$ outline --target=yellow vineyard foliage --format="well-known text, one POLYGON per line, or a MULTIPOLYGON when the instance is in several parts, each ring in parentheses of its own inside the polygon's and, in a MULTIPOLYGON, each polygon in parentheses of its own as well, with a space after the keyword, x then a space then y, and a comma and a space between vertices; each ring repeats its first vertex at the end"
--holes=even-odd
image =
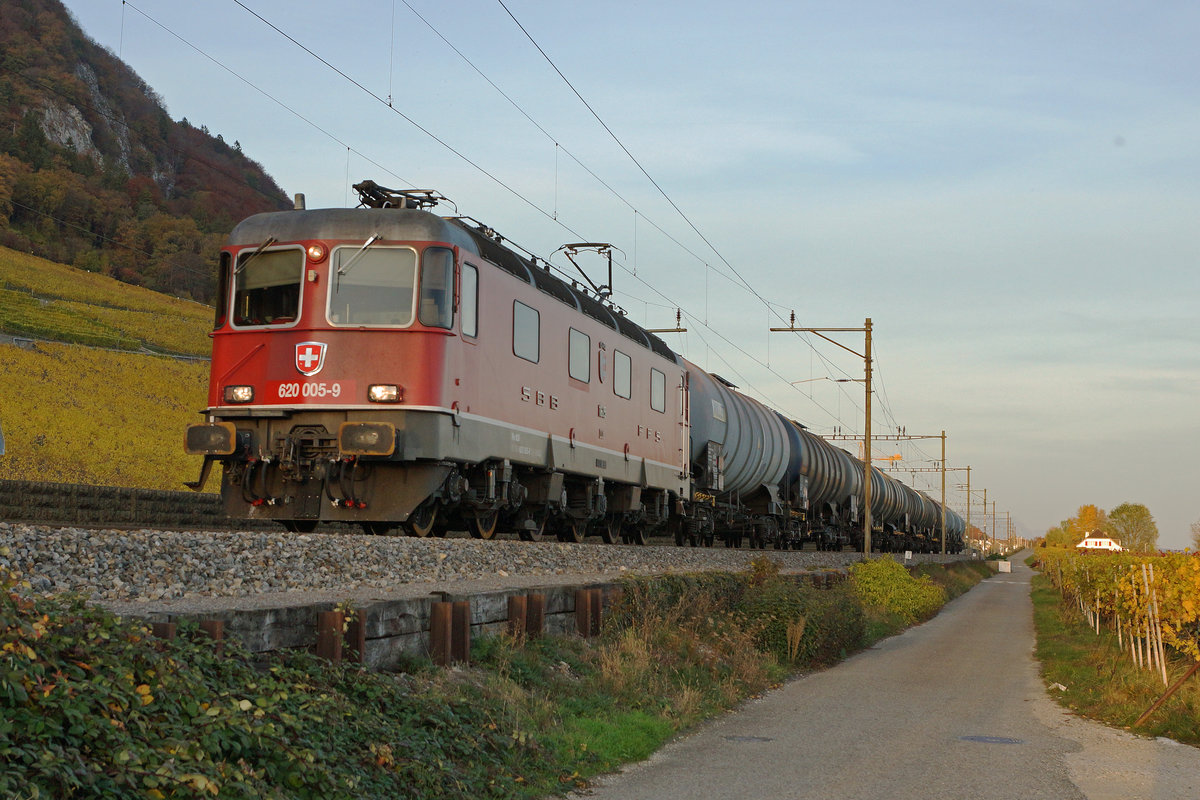
POLYGON ((1102 619, 1114 620, 1118 617, 1126 623, 1144 627, 1148 612, 1152 613, 1151 599, 1156 600, 1165 644, 1196 660, 1200 660, 1200 554, 1182 553, 1167 553, 1155 556, 1122 553, 1082 554, 1048 548, 1040 557, 1042 568, 1063 594, 1099 612, 1102 619))
MULTIPOLYGON (((176 490, 199 474, 200 459, 183 454, 183 433, 188 423, 202 421, 198 412, 206 406, 207 362, 182 360, 63 344, 39 343, 30 349, 0 343, 0 417, 7 453, 0 457, 0 478, 176 490)), ((216 491, 216 480, 205 489, 216 491)))
POLYGON ((214 313, 209 307, 120 282, 106 276, 55 263, 0 247, 0 331, 15 335, 123 349, 147 348, 206 357, 210 351, 208 335, 214 313))

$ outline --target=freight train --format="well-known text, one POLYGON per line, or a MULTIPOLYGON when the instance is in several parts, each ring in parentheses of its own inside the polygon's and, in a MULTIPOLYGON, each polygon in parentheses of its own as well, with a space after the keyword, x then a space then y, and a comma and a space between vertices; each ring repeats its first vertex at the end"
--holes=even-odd
MULTIPOLYGON (((801 548, 862 547, 863 463, 795 422, 738 391, 731 383, 690 363, 595 292, 552 274, 548 263, 526 253, 476 219, 433 213, 441 196, 429 190, 395 191, 367 181, 355 186, 363 200, 358 208, 305 210, 299 197, 296 210, 253 215, 236 226, 220 256, 206 420, 187 429, 185 451, 204 457, 198 491, 219 462, 223 505, 231 517, 275 520, 293 532, 311 531, 323 520, 359 524, 367 533, 427 536, 460 529, 485 540, 506 531, 522 538, 644 543, 649 535, 669 535, 679 544, 801 548)), ((934 500, 871 468, 872 541, 880 550, 936 551, 942 549, 941 508, 934 500)), ((950 553, 962 548, 964 524, 947 509, 944 543, 950 553)))

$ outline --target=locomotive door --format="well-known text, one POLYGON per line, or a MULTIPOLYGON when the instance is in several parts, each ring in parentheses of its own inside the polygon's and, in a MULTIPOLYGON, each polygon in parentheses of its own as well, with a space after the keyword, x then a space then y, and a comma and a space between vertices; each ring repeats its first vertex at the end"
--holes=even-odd
POLYGON ((690 481, 690 453, 691 441, 690 408, 690 395, 689 372, 684 369, 679 386, 680 394, 680 407, 681 411, 680 418, 681 438, 679 450, 680 478, 690 481))

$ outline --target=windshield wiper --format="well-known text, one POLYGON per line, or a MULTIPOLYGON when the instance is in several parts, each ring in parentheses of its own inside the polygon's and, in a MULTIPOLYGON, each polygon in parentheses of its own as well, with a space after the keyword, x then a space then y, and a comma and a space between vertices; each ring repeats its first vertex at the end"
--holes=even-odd
POLYGON ((274 237, 270 237, 263 243, 249 256, 238 263, 233 273, 235 277, 243 271, 248 263, 261 254, 267 248, 279 241, 274 237))
POLYGON ((381 238, 381 234, 374 234, 366 240, 360 248, 346 263, 339 266, 337 270, 338 281, 337 284, 340 288, 340 280, 341 276, 347 273, 350 269, 365 252, 372 245, 381 238))

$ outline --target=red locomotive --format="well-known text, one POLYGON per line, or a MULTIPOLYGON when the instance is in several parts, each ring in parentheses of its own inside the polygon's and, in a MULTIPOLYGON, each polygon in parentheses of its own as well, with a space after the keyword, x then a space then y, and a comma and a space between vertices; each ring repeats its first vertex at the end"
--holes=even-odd
MULTIPOLYGON (((321 521, 357 522, 369 533, 440 534, 453 527, 486 539, 506 530, 534 540, 548 533, 572 542, 594 533, 606 541, 644 542, 649 533, 670 529, 678 541, 739 543, 745 532, 755 544, 797 545, 854 523, 852 481, 808 474, 823 462, 801 454, 809 433, 684 361, 661 340, 633 323, 602 297, 554 276, 546 263, 520 254, 495 232, 470 218, 437 216, 435 192, 387 190, 368 181, 356 186, 366 208, 280 211, 252 216, 236 227, 221 254, 207 421, 187 429, 186 450, 206 456, 198 490, 216 461, 223 465, 221 495, 230 516, 277 520, 292 531, 310 531, 321 521), (842 497, 824 492, 808 517, 808 485, 847 485, 842 497)), ((932 538, 925 500, 906 487, 912 506, 880 520, 881 532, 932 538)))

